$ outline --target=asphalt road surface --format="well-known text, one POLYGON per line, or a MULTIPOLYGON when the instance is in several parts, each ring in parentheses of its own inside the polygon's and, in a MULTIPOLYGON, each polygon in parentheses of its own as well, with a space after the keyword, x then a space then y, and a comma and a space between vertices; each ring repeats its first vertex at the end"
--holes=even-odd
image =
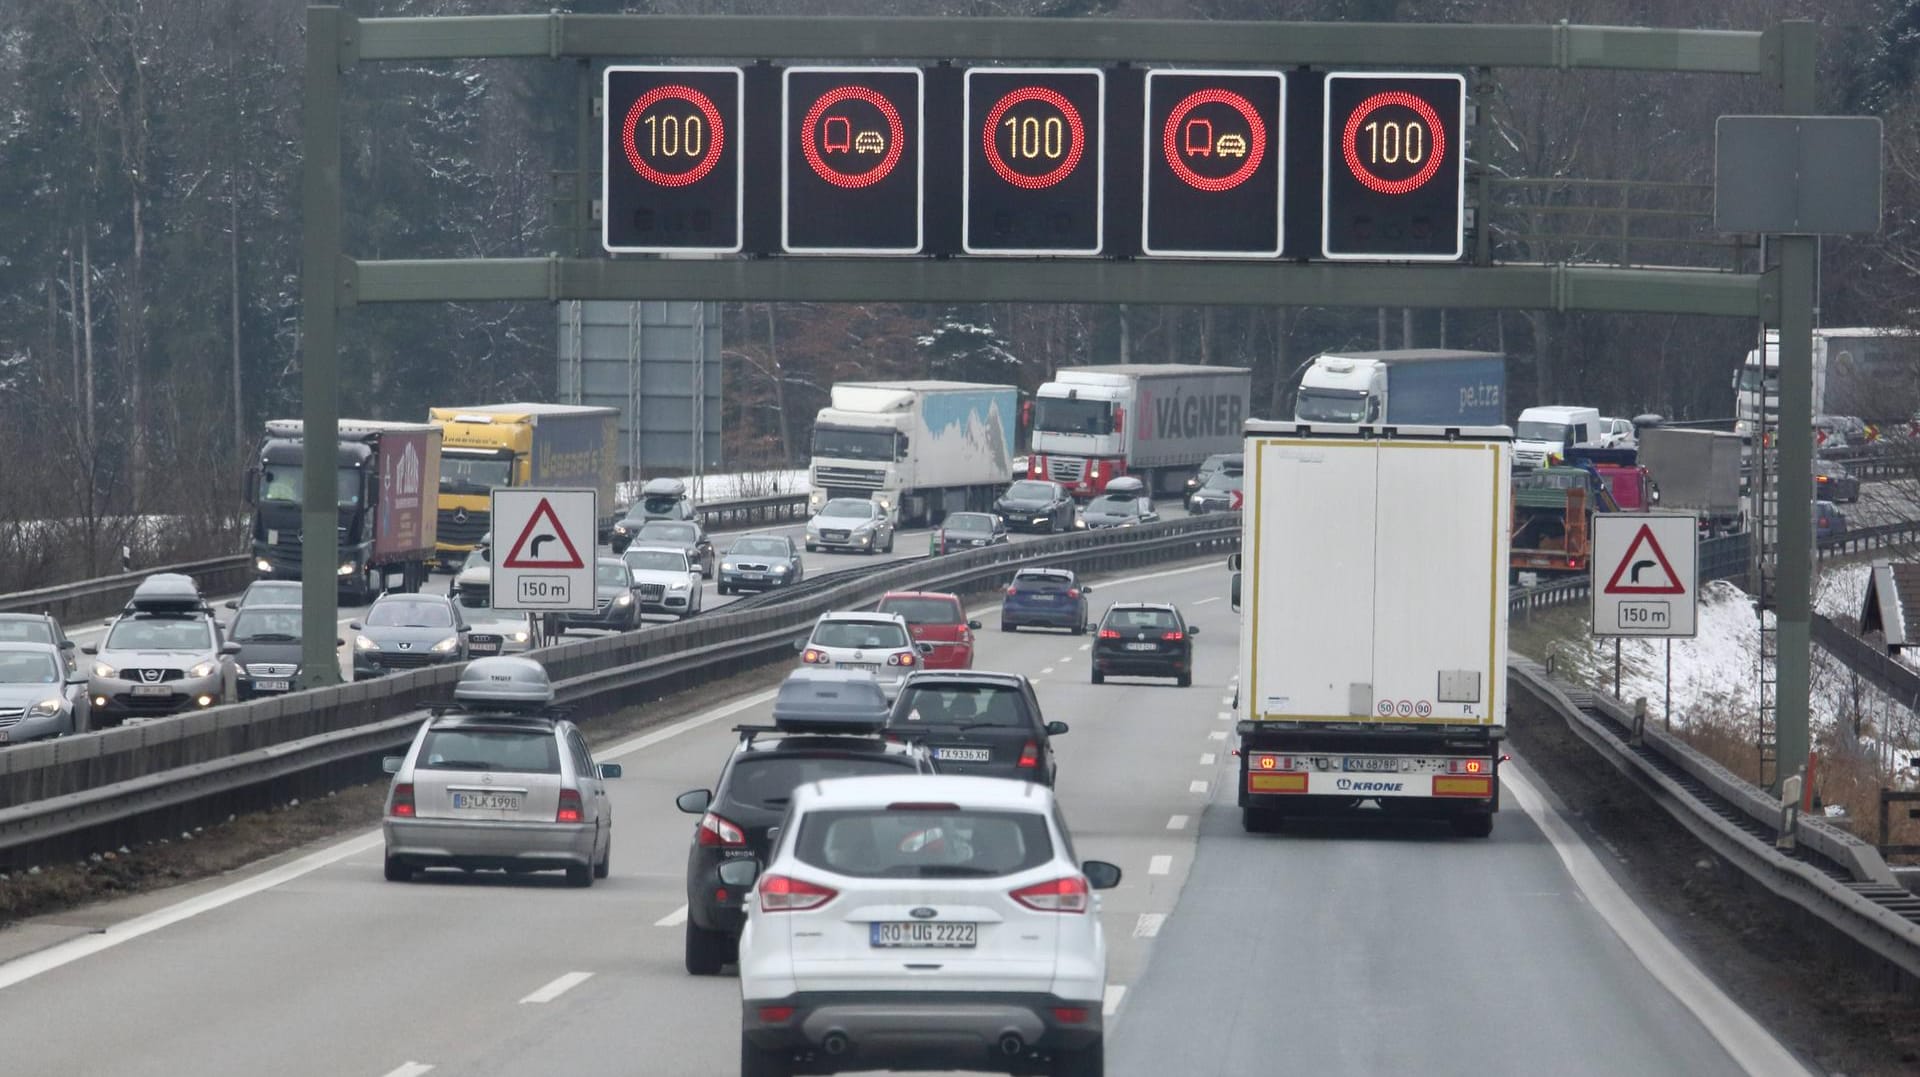
MULTIPOLYGON (((1060 793, 1081 856, 1119 863, 1126 877, 1100 904, 1111 952, 1109 1062, 1114 1074, 1789 1073, 1794 1064, 1662 939, 1550 809, 1547 796, 1511 785, 1492 840, 1454 839, 1442 829, 1347 820, 1260 837, 1241 833, 1234 805, 1229 700, 1238 640, 1223 567, 1204 563, 1096 582, 1095 611, 1117 600, 1175 600, 1199 627, 1194 687, 1128 678, 1090 685, 1085 636, 983 631, 977 665, 1032 675, 1048 715, 1072 726, 1057 742, 1060 793)), ((681 967, 685 856, 694 821, 672 807, 675 794, 712 784, 740 721, 767 721, 770 693, 760 692, 600 750, 600 759, 625 763, 625 777, 609 784, 617 813, 611 878, 583 892, 563 888, 559 877, 437 874, 408 885, 382 881, 378 832, 361 834, 232 878, 44 918, 0 935, 0 1033, 9 1073, 255 1075, 622 1073, 698 1077, 736 1070, 739 990, 732 977, 690 978, 681 967)))

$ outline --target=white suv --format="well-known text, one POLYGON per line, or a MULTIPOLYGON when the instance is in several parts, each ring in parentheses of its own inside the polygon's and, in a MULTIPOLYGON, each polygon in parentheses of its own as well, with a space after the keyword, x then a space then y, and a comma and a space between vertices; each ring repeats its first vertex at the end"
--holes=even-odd
POLYGON ((923 656, 933 653, 932 643, 915 643, 905 618, 899 614, 868 611, 829 612, 820 616, 808 638, 796 644, 802 668, 835 668, 870 672, 880 685, 889 704, 896 698, 906 677, 920 667, 923 656))
POLYGON ((1103 1072, 1103 1015, 1107 957, 1096 891, 1118 885, 1121 869, 1099 860, 1076 864, 1068 832, 1049 788, 981 777, 918 775, 833 779, 798 787, 764 870, 750 859, 730 860, 719 873, 732 886, 752 886, 738 952, 743 1011, 741 1077, 767 1077, 886 1068, 933 1068, 1096 1077, 1103 1072))

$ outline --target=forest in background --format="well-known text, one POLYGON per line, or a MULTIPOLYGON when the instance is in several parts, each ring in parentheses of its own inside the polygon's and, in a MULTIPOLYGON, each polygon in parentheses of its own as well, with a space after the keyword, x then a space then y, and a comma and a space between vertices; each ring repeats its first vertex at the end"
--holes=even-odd
MULTIPOLYGON (((0 368, 0 480, 0 540, 14 553, 8 579, 41 579, 76 549, 94 575, 140 513, 170 513, 172 550, 227 549, 243 461, 262 419, 298 410, 301 108, 304 0, 35 0, 0 6, 0 368), (79 527, 62 550, 21 553, 47 527, 79 527)), ((1541 401, 1590 403, 1609 413, 1716 419, 1731 413, 1730 376, 1755 331, 1751 324, 1686 317, 1276 307, 724 303, 727 463, 731 467, 804 460, 807 424, 836 379, 934 376, 1036 385, 1058 366, 1120 359, 1253 366, 1259 414, 1302 360, 1328 348, 1414 345, 1489 348, 1513 355, 1510 408, 1541 401)), ((368 258, 539 255, 555 248, 573 157, 573 63, 517 60, 361 65, 348 75, 343 115, 348 253, 368 258)), ((1920 272, 1920 1, 1893 0, 926 0, 923 14, 1650 25, 1757 30, 1790 16, 1819 22, 1823 110, 1884 116, 1887 142, 1886 219, 1881 235, 1824 246, 1821 299, 1824 324, 1910 324, 1920 272)), ((1473 168, 1496 178, 1555 182, 1502 185, 1486 213, 1497 256, 1532 261, 1613 261, 1617 242, 1564 238, 1618 230, 1611 217, 1577 211, 1593 193, 1574 179, 1711 183, 1713 117, 1777 110, 1778 92, 1761 78, 1503 70, 1474 76, 1473 168)), ((416 419, 432 404, 554 397, 556 322, 548 304, 422 304, 357 308, 342 321, 343 414, 416 419)), ((570 0, 566 11, 698 14, 885 14, 901 8, 873 0, 570 0)), ((1660 264, 1754 268, 1754 252, 1677 240, 1712 240, 1710 221, 1701 216, 1641 220, 1631 257, 1660 264)), ((499 0, 347 0, 343 7, 361 16, 525 13, 530 5, 499 0)), ((1670 191, 1636 203, 1643 209, 1711 210, 1698 192, 1670 191)))

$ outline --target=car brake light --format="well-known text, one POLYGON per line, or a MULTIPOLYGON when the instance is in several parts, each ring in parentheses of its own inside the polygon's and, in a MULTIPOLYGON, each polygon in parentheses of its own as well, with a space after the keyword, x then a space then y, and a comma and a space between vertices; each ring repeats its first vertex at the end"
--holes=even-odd
POLYGON ((745 846, 745 832, 737 825, 711 812, 706 812, 702 817, 699 823, 697 834, 698 843, 703 846, 745 846))
POLYGON ((1006 593, 1008 596, 1012 596, 1016 594, 1016 589, 1013 585, 1009 585, 1006 589, 1006 593))
POLYGON ((757 886, 762 912, 791 911, 803 911, 815 908, 837 896, 837 891, 811 882, 773 873, 763 878, 757 886))
POLYGON ((803 664, 830 664, 830 658, 824 651, 808 647, 801 655, 803 664))
POLYGON ((580 823, 583 819, 583 805, 580 793, 572 789, 561 789, 559 796, 558 808, 554 820, 559 823, 580 823))
POLYGON ((1025 743, 1022 749, 1017 766, 1022 769, 1032 769, 1037 767, 1039 761, 1036 741, 1030 740, 1025 743))
POLYGON ((1084 1022, 1088 1019, 1089 1009, 1085 1007, 1054 1007, 1050 1009, 1055 1019, 1063 1024, 1079 1024, 1084 1022))
POLYGON ((1066 595, 1071 599, 1076 599, 1081 596, 1078 588, 1069 588, 1066 595))
POLYGON ((1819 526, 1825 527, 1830 526, 1829 519, 1828 517, 1823 516, 1818 519, 1819 526))
POLYGON ((412 817, 416 815, 414 800, 414 786, 410 783, 400 783, 393 788, 389 814, 400 817, 412 817))
POLYGON ((1105 639, 1120 639, 1120 632, 1115 629, 1102 628, 1098 634, 1098 638, 1105 639))
POLYGON ((1009 896, 1027 908, 1045 912, 1085 913, 1090 905, 1090 891, 1085 877, 1075 875, 1040 883, 1011 892, 1009 896))
POLYGON ((916 658, 914 652, 895 652, 888 656, 887 662, 888 666, 912 666, 916 664, 916 658))
POLYGON ((1185 639, 1184 632, 1176 630, 1163 633, 1162 641, 1181 641, 1185 639))

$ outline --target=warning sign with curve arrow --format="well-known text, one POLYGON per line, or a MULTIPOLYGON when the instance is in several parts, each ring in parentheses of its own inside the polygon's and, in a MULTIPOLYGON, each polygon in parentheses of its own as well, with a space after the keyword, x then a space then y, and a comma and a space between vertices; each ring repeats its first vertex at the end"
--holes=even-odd
POLYGON ((1593 633, 1597 636, 1689 638, 1695 635, 1697 604, 1697 525, 1694 517, 1687 514, 1612 513, 1594 516, 1592 556, 1593 633))
POLYGON ((493 539, 491 607, 499 611, 592 611, 595 607, 594 563, 597 534, 597 492, 589 489, 496 488, 492 496, 492 535, 493 539))

